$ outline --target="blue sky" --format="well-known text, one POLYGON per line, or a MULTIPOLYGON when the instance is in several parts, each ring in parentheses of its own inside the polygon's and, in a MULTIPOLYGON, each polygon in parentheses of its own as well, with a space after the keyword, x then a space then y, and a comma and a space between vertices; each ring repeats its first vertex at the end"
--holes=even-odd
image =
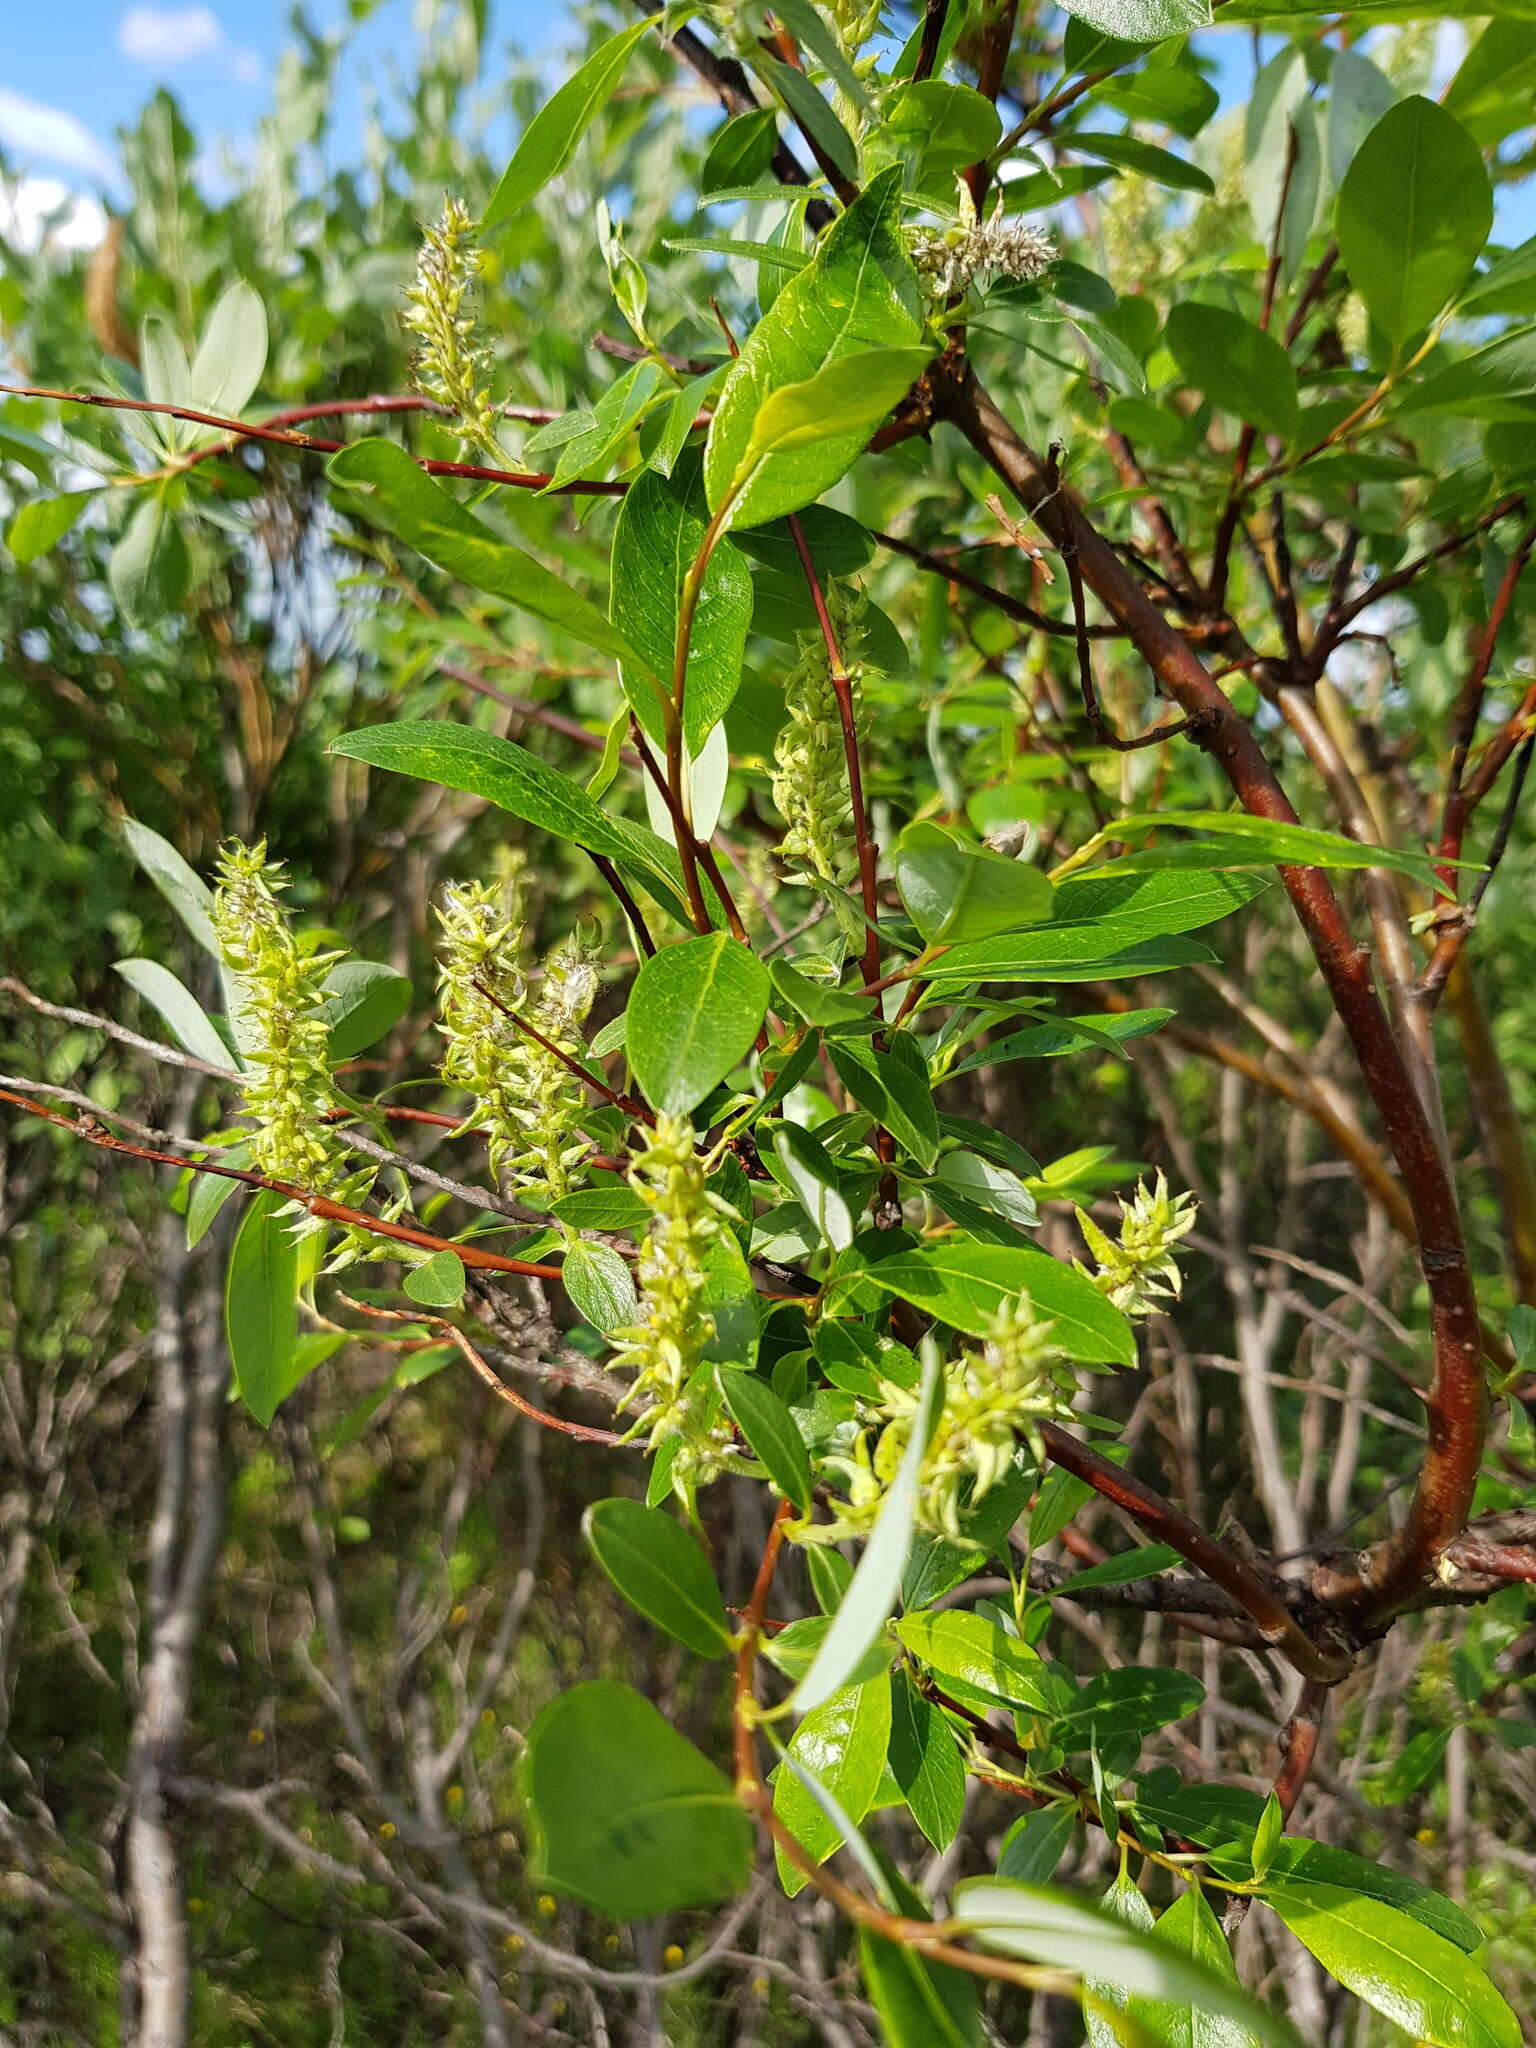
MULTIPOLYGON (((289 0, 53 0, 6 0, 0 90, 0 150, 49 192, 111 189, 115 130, 132 122, 147 96, 160 84, 176 92, 204 146, 248 133, 269 104, 273 63, 288 37, 289 0)), ((360 68, 378 69, 415 45, 418 0, 381 0, 351 8, 347 0, 309 0, 308 17, 320 32, 341 29, 353 13, 363 13, 349 70, 352 103, 360 68)), ((558 38, 561 9, 538 0, 491 0, 492 47, 512 41, 536 51, 558 38)))

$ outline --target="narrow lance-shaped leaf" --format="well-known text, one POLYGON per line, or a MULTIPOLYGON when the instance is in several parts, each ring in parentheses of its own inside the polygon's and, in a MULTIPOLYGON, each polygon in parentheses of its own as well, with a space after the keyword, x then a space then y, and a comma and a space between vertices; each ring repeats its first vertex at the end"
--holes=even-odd
POLYGON ((659 17, 650 15, 613 35, 566 81, 529 123, 512 158, 497 185, 481 222, 482 231, 490 231, 522 209, 569 163, 584 134, 619 84, 634 48, 659 17))

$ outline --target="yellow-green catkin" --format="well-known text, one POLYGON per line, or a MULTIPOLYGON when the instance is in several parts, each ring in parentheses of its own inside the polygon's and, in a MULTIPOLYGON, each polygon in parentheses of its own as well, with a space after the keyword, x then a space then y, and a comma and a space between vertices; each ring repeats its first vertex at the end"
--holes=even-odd
POLYGON ((497 417, 485 379, 488 353, 477 341, 474 290, 482 261, 473 241, 473 219, 462 201, 447 195, 439 222, 425 228, 414 281, 406 292, 408 307, 403 324, 419 341, 414 367, 416 388, 455 415, 464 453, 477 448, 498 454, 497 417))
POLYGON ((675 1485, 688 1492, 716 1475, 730 1454, 731 1432, 713 1411, 719 1404, 703 1396, 693 1382, 716 1327, 704 1300, 707 1258, 722 1230, 723 1204, 709 1192, 693 1129, 688 1120, 663 1114, 630 1168, 629 1182, 650 1208, 651 1217, 636 1274, 641 1287, 640 1319, 632 1329, 618 1332, 613 1367, 634 1376, 619 1405, 623 1409, 640 1408, 635 1429, 655 1452, 678 1439, 672 1470, 675 1485))
POLYGON ((324 1012, 326 975, 341 954, 303 949, 292 932, 276 893, 282 884, 282 867, 267 861, 265 841, 251 847, 232 841, 221 850, 212 919, 222 956, 236 983, 235 1011, 242 1042, 244 1105, 258 1127, 248 1143, 255 1170, 337 1198, 347 1185, 345 1140, 327 1119, 337 1103, 329 1061, 329 1027, 324 1012))
MULTIPOLYGON (((779 851, 785 863, 840 888, 856 873, 857 859, 850 829, 852 810, 844 739, 826 642, 819 630, 798 635, 798 658, 785 680, 786 719, 776 742, 772 785, 775 804, 787 828, 779 851)), ((849 680, 859 734, 868 727, 859 688, 863 601, 858 593, 847 595, 835 584, 827 590, 828 611, 849 680)))
POLYGON ((447 1043, 441 1068, 444 1078, 476 1098, 461 1128, 485 1133, 492 1170, 501 1181, 549 1203, 570 1191, 572 1171, 588 1150, 580 1129, 589 1101, 588 1091, 557 1054, 578 1058, 585 1050, 583 1027, 598 988, 594 954, 580 933, 573 935, 551 954, 533 994, 523 964, 524 932, 515 885, 469 883, 450 886, 438 914, 442 927, 439 1027, 447 1043))
POLYGON ((1160 1171, 1152 1188, 1140 1183, 1130 1204, 1121 1200, 1121 1223, 1118 1241, 1107 1236, 1085 1211, 1077 1219, 1098 1270, 1090 1276, 1115 1307, 1132 1318, 1151 1314, 1181 1293, 1182 1280, 1173 1252, 1178 1242, 1192 1230, 1197 1219, 1194 1197, 1186 1192, 1171 1196, 1165 1176, 1160 1171))

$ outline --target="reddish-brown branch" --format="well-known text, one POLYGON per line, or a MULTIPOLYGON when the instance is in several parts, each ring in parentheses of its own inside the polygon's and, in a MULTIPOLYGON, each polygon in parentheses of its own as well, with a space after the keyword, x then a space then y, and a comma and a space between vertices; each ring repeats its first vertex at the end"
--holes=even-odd
POLYGON ((514 1027, 552 1056, 579 1082, 585 1085, 627 1117, 653 1125, 655 1121, 653 1112, 636 1098, 616 1092, 604 1081, 587 1071, 580 1063, 520 1014, 505 1003, 478 979, 473 984, 479 994, 507 1017, 514 1027))
POLYGON ((1264 1641, 1284 1655, 1303 1676, 1333 1683, 1348 1672, 1352 1660, 1346 1650, 1323 1647, 1308 1635, 1278 1597, 1251 1568, 1180 1509, 1057 1425, 1046 1421, 1041 1430, 1049 1458, 1121 1509, 1153 1537, 1170 1545, 1232 1597, 1253 1622, 1264 1641))
MULTIPOLYGON (((1478 1309, 1468 1264, 1454 1183, 1376 991, 1369 954, 1354 940, 1329 877, 1320 870, 1287 866, 1279 870, 1381 1117, 1414 1215, 1421 1262, 1431 1299, 1433 1374, 1426 1401, 1430 1443, 1404 1528, 1372 1559, 1369 1577, 1350 1591, 1340 1582, 1337 1593, 1379 1620, 1403 1606, 1465 1523, 1478 1473, 1487 1418, 1478 1309)), ((1053 487, 1047 466, 1013 431, 966 364, 935 377, 937 410, 955 424, 1012 489, 1053 542, 1075 544, 1085 579, 1109 614, 1121 623, 1171 701, 1199 721, 1196 737, 1223 770, 1248 813, 1289 824, 1299 820, 1251 728, 1083 514, 1066 487, 1053 487)))
POLYGON ((46 1108, 27 1097, 0 1088, 1 1099, 99 1148, 145 1161, 208 1174, 281 1195, 297 1203, 319 1219, 361 1229, 375 1236, 433 1252, 452 1250, 466 1267, 559 1281, 561 1268, 493 1253, 471 1241, 454 1241, 351 1208, 292 1184, 245 1169, 238 1169, 156 1148, 132 1144, 113 1135, 96 1117, 73 1119, 46 1108))
MULTIPOLYGON (((0 393, 115 410, 162 416, 219 429, 233 442, 252 440, 289 447, 308 453, 335 454, 347 443, 243 421, 182 406, 96 393, 87 394, 51 388, 0 384, 0 393)), ((515 472, 493 467, 415 457, 418 466, 429 474, 452 476, 542 491, 554 481, 548 474, 515 472)), ((576 480, 556 487, 561 494, 621 496, 627 487, 623 482, 576 480)))

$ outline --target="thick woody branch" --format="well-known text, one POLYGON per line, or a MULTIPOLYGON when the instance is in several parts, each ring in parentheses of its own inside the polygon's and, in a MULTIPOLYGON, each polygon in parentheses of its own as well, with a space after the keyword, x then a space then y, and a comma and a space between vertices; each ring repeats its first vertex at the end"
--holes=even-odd
MULTIPOLYGON (((1369 1578, 1336 1593, 1376 1619, 1405 1604, 1465 1523, 1477 1477, 1487 1417, 1478 1312, 1466 1254, 1455 1189, 1425 1109, 1375 989, 1370 959, 1350 931, 1330 880, 1316 868, 1286 867, 1279 870, 1383 1122, 1414 1216, 1421 1262, 1431 1299, 1433 1374, 1426 1400, 1430 1440, 1413 1503, 1403 1529, 1373 1561, 1369 1578)), ((1217 761, 1249 814, 1289 824, 1299 819, 1253 733, 1190 647, 1180 638, 1042 460, 1002 416, 967 364, 947 363, 935 377, 936 411, 956 425, 1013 491, 1057 547, 1074 547, 1086 582, 1112 617, 1121 623, 1165 693, 1192 720, 1191 735, 1217 761)))

